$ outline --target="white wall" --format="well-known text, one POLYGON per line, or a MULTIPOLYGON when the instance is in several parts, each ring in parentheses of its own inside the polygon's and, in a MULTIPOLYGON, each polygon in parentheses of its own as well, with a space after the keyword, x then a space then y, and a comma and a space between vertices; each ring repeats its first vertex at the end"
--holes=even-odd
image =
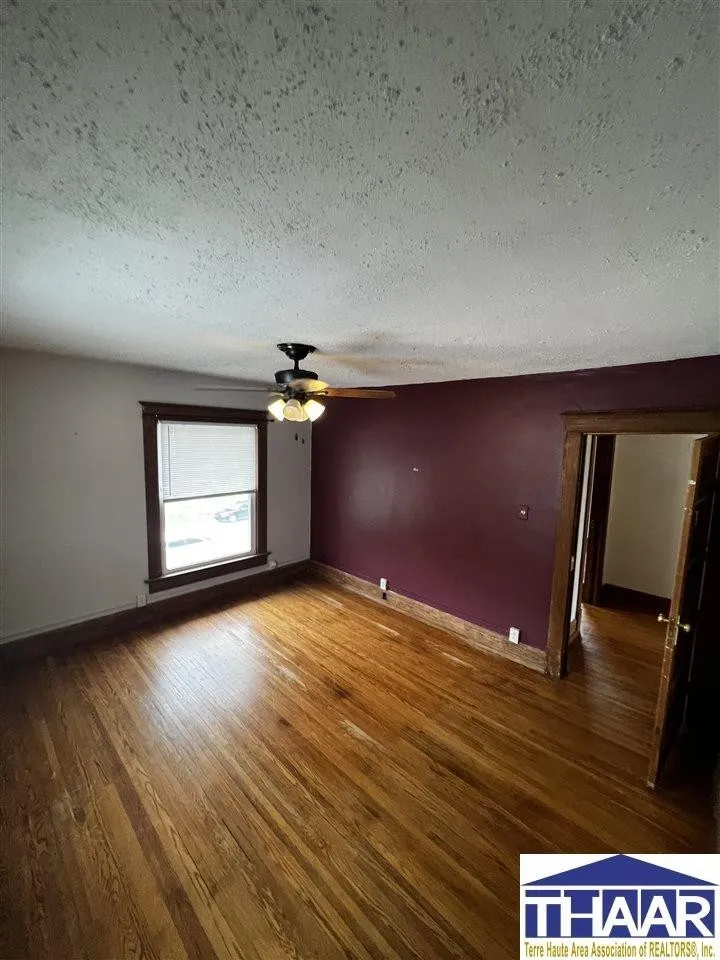
POLYGON ((687 435, 621 435, 616 438, 603 582, 663 597, 670 597, 672 593, 690 463, 691 447, 695 438, 687 435))
MULTIPOLYGON (((253 408, 263 407, 263 394, 233 392, 201 393, 194 387, 213 381, 210 377, 19 351, 5 351, 0 354, 1 398, 0 637, 5 640, 135 606, 137 594, 146 592, 147 553, 142 432, 139 401, 170 402, 253 408)), ((310 527, 310 424, 271 423, 268 428, 268 548, 278 565, 309 557, 310 527)), ((154 595, 151 601, 233 578, 226 577, 154 595)))

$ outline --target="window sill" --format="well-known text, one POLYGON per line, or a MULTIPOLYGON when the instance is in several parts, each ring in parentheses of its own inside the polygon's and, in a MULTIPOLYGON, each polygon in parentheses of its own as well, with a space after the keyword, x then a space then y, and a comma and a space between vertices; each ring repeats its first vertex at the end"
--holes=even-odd
POLYGON ((227 561, 221 561, 212 564, 181 571, 169 573, 147 579, 149 594, 217 577, 222 576, 265 565, 270 553, 260 553, 253 555, 227 561))

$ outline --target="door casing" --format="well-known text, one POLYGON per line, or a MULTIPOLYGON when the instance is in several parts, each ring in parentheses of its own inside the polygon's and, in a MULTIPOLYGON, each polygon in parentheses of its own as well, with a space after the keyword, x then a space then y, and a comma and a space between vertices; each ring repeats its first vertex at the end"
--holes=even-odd
POLYGON ((569 635, 569 611, 572 587, 571 563, 577 539, 580 499, 581 494, 584 439, 587 435, 622 434, 699 434, 720 432, 720 409, 711 409, 646 411, 642 410, 591 412, 568 412, 563 415, 565 431, 560 496, 546 653, 546 671, 551 677, 560 678, 566 675, 569 635))
POLYGON ((588 512, 583 551, 585 558, 582 580, 580 586, 581 603, 595 605, 599 603, 603 582, 603 573, 610 505, 616 435, 593 435, 592 440, 593 444, 588 512))

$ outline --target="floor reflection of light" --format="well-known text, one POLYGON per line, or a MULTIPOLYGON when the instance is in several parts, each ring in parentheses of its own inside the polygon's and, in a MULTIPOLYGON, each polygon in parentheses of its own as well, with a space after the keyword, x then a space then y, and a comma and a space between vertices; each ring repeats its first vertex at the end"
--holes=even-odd
POLYGON ((166 632, 147 673, 153 698, 163 713, 167 713, 174 723, 185 725, 188 736, 198 734, 203 727, 215 728, 228 716, 236 718, 254 704, 262 683, 264 653, 255 635, 236 623, 229 631, 226 626, 215 630, 208 621, 204 624, 195 621, 185 627, 173 627, 166 632))

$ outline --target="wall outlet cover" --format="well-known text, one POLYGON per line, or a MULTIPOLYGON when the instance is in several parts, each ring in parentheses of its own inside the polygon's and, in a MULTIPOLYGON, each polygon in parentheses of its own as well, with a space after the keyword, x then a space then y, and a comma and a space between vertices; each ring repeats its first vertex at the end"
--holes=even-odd
POLYGON ((137 607, 143 607, 147 605, 148 598, 147 594, 143 593, 138 593, 136 599, 137 603, 137 607))
POLYGON ((387 591, 388 587, 388 582, 387 578, 380 578, 380 587, 382 591, 387 591))
POLYGON ((509 632, 508 638, 510 642, 515 644, 519 644, 520 640, 520 629, 516 627, 510 627, 509 632))

